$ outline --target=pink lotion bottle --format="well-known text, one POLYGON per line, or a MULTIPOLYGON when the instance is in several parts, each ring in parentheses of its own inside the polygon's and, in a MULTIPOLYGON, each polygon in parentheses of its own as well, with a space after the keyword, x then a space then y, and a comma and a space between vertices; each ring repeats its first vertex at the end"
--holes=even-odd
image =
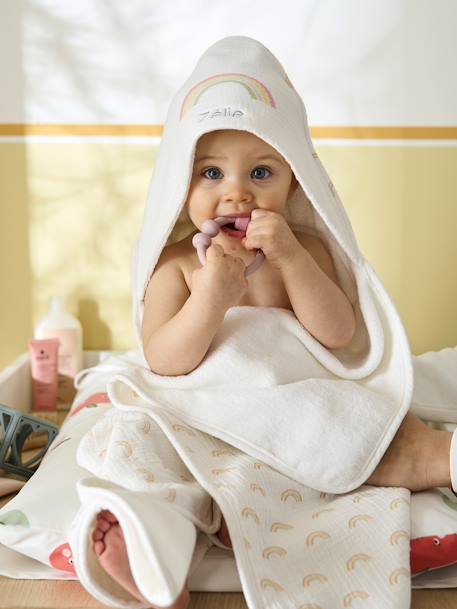
POLYGON ((82 368, 83 360, 82 326, 78 319, 65 310, 65 299, 61 297, 52 297, 49 313, 37 323, 35 330, 35 339, 56 338, 60 340, 58 355, 58 376, 57 399, 57 410, 70 410, 76 391, 74 384, 74 377, 82 368))

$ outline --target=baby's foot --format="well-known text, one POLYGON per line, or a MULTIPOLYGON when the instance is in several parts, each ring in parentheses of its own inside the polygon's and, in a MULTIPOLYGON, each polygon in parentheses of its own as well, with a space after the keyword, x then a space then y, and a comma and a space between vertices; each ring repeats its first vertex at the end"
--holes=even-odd
MULTIPOLYGON (((115 516, 109 510, 103 510, 97 516, 96 528, 92 536, 94 550, 98 557, 101 565, 109 575, 137 599, 142 602, 155 609, 162 609, 155 606, 142 596, 136 585, 131 572, 126 546, 122 530, 115 516)), ((184 588, 174 604, 169 606, 168 609, 186 609, 190 601, 190 597, 186 581, 184 588)))
POLYGON ((217 536, 222 543, 227 546, 231 548, 232 548, 232 545, 231 540, 229 534, 228 528, 226 524, 225 520, 222 515, 222 519, 221 526, 217 533, 217 536))
POLYGON ((398 486, 405 487, 413 491, 420 491, 436 487, 450 487, 450 445, 452 433, 435 430, 427 425, 414 414, 408 412, 383 457, 371 476, 365 483, 377 486, 398 486))

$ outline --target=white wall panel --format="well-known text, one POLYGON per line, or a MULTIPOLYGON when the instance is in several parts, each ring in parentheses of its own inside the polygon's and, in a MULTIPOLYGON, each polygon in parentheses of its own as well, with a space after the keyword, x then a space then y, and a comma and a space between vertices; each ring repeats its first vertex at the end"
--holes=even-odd
POLYGON ((449 0, 219 0, 127 0, 67 0, 0 0, 0 68, 1 72, 0 123, 162 124, 171 98, 193 68, 197 60, 210 44, 227 35, 248 35, 261 41, 279 58, 304 100, 311 125, 429 126, 457 125, 457 77, 456 62, 457 1, 449 0))

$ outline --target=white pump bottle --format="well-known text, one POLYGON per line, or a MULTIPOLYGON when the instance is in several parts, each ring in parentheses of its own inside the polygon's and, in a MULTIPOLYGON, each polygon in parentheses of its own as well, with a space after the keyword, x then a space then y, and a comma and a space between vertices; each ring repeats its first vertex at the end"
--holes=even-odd
POLYGON ((58 338, 60 342, 58 353, 58 378, 57 401, 57 410, 69 410, 76 392, 73 381, 76 374, 82 369, 83 360, 82 326, 78 319, 65 310, 65 299, 61 297, 52 297, 49 313, 37 323, 34 334, 36 339, 51 338, 58 338))

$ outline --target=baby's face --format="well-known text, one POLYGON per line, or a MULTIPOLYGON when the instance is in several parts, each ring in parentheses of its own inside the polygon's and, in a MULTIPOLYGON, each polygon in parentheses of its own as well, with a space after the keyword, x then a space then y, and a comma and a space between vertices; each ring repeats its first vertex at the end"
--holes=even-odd
MULTIPOLYGON (((288 199, 298 184, 288 163, 274 148, 250 132, 237 130, 219 130, 207 133, 200 137, 196 149, 192 178, 186 205, 191 221, 200 230, 205 220, 234 213, 250 213, 253 209, 260 208, 283 214, 288 199)), ((240 240, 221 231, 213 241, 220 243, 227 250, 243 250, 240 240)))

